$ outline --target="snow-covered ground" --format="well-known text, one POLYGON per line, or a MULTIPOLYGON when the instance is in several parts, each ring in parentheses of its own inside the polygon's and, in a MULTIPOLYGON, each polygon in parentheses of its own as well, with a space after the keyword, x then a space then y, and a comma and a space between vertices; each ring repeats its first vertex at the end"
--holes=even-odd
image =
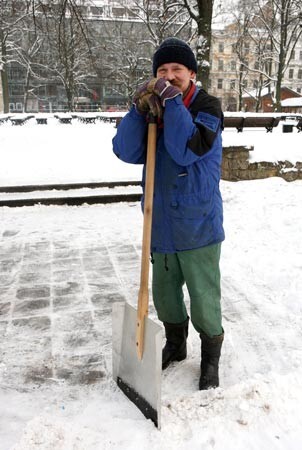
MULTIPOLYGON (((114 126, 98 121, 94 124, 83 124, 74 119, 72 124, 59 124, 57 119, 50 115, 47 125, 37 125, 35 119, 30 119, 24 126, 13 126, 8 122, 0 126, 0 186, 86 182, 130 180, 141 180, 141 166, 126 165, 115 157, 111 151, 111 140, 116 131, 114 126)), ((224 146, 235 145, 246 145, 255 149, 250 154, 250 162, 287 160, 293 163, 302 159, 302 133, 298 133, 295 127, 292 133, 283 133, 281 121, 279 125, 272 133, 266 133, 265 129, 248 129, 239 134, 233 129, 225 129, 223 133, 224 146)))
MULTIPOLYGON (((76 385, 54 380, 44 383, 18 385, 19 378, 9 377, 11 367, 0 359, 0 450, 105 450, 109 449, 246 450, 299 450, 302 445, 302 294, 302 244, 301 233, 302 211, 302 181, 288 183, 282 179, 271 179, 233 183, 222 181, 221 186, 224 203, 226 239, 222 248, 222 301, 225 338, 221 360, 221 388, 204 392, 197 391, 200 359, 200 343, 196 332, 190 327, 187 360, 173 366, 162 374, 162 429, 158 431, 119 390, 111 379, 111 346, 99 341, 106 363, 107 371, 103 380, 91 385, 76 385)), ((98 123, 94 125, 59 125, 54 121, 45 127, 29 123, 19 128, 7 124, 0 126, 0 185, 117 180, 139 180, 141 168, 124 164, 112 157, 110 140, 115 131, 112 125, 98 123)), ((108 246, 128 245, 139 250, 142 220, 139 203, 74 207, 58 207, 0 208, 0 249, 5 252, 7 243, 5 230, 20 229, 20 235, 10 235, 10 245, 33 244, 46 238, 58 243, 75 238, 83 245, 98 245, 100 236, 108 246)), ((255 153, 274 160, 277 147, 282 160, 300 160, 302 133, 284 134, 276 130, 271 134, 261 131, 237 133, 229 130, 224 133, 225 141, 233 143, 240 139, 245 145, 255 145, 255 153)), ((128 282, 119 286, 127 300, 135 303, 134 292, 138 282, 139 251, 124 260, 124 270, 128 282)), ((20 363, 13 353, 19 354, 28 339, 25 334, 19 341, 20 348, 11 347, 10 360, 16 369, 20 363)), ((100 329, 108 327, 110 316, 109 312, 99 324, 100 329)), ((9 331, 3 333, 3 340, 9 344, 9 331)), ((5 324, 0 315, 0 332, 5 324)), ((150 316, 156 320, 153 308, 150 316)), ((61 318, 58 311, 53 319, 61 318)))

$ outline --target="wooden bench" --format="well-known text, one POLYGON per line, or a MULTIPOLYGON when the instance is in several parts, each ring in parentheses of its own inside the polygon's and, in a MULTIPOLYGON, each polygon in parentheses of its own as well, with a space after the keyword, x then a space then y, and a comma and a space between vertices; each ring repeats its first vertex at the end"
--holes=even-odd
POLYGON ((99 120, 104 122, 107 123, 115 123, 115 125, 118 118, 119 120, 119 117, 102 116, 99 116, 99 120))
POLYGON ((47 118, 42 118, 36 117, 36 120, 37 124, 47 124, 47 118))
POLYGON ((0 116, 0 125, 6 122, 10 119, 11 116, 0 116))
POLYGON ((97 117, 95 116, 78 116, 78 120, 83 123, 89 124, 91 123, 95 124, 97 117))
POLYGON ((238 132, 242 132, 244 128, 266 128, 266 132, 272 132, 274 127, 278 125, 282 117, 268 116, 244 116, 240 117, 232 116, 224 116, 224 128, 232 128, 232 127, 236 128, 238 132))
POLYGON ((10 120, 12 124, 12 125, 16 126, 14 125, 24 125, 27 120, 26 118, 10 118, 10 120))
POLYGON ((72 119, 74 118, 70 117, 63 117, 57 116, 57 118, 59 122, 59 123, 64 124, 72 124, 72 119))

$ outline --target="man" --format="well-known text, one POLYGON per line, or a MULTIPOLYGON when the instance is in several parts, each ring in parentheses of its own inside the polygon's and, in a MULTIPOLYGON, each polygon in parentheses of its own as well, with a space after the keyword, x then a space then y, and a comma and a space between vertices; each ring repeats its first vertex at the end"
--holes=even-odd
POLYGON ((194 82, 197 70, 197 63, 191 48, 184 42, 176 38, 168 38, 159 47, 153 57, 153 79, 146 81, 137 91, 133 100, 133 106, 121 122, 113 141, 113 150, 118 157, 127 163, 144 164, 146 160, 146 136, 149 113, 159 117, 153 210, 151 254, 153 265, 153 278, 152 287, 154 304, 159 318, 165 326, 166 342, 163 352, 163 370, 173 361, 182 361, 187 355, 188 318, 182 287, 186 283, 190 298, 190 312, 191 320, 201 339, 201 373, 198 388, 202 390, 219 386, 218 366, 224 334, 221 321, 219 260, 221 243, 224 239, 222 201, 219 187, 222 152, 221 130, 223 117, 218 99, 197 88, 194 82))

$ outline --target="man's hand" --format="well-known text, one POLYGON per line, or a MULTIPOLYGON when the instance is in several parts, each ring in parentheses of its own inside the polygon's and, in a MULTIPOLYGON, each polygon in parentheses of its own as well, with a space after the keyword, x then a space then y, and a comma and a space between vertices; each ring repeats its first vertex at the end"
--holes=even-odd
POLYGON ((149 112, 154 116, 162 118, 163 112, 162 107, 165 107, 166 100, 174 98, 179 95, 183 95, 182 94, 181 90, 177 87, 173 85, 168 81, 163 78, 153 78, 143 83, 137 90, 134 96, 133 101, 136 108, 139 113, 145 115, 149 112))
POLYGON ((157 79, 152 79, 145 82, 140 86, 138 88, 134 95, 133 102, 135 106, 137 111, 141 114, 146 115, 150 112, 154 116, 158 117, 162 117, 162 109, 161 102, 158 96, 154 95, 153 90, 154 85, 157 79))
POLYGON ((160 99, 162 106, 165 107, 165 101, 174 98, 179 95, 182 95, 182 91, 177 87, 173 85, 167 80, 163 78, 158 78, 153 85, 153 91, 160 99))

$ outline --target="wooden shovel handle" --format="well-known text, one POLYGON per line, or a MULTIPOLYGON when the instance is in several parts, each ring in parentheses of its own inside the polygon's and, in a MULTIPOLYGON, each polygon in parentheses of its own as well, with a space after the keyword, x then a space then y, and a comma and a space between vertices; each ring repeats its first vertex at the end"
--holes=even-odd
POLYGON ((150 122, 148 126, 148 138, 147 151, 146 174, 145 182, 144 203, 143 234, 142 243, 142 251, 141 268, 140 285, 138 297, 137 322, 136 337, 137 354, 139 359, 142 359, 144 347, 144 339, 145 319, 148 315, 149 293, 148 294, 149 269, 149 265, 151 242, 152 218, 153 205, 154 183, 155 166, 156 156, 156 148, 157 126, 155 122, 150 122))

